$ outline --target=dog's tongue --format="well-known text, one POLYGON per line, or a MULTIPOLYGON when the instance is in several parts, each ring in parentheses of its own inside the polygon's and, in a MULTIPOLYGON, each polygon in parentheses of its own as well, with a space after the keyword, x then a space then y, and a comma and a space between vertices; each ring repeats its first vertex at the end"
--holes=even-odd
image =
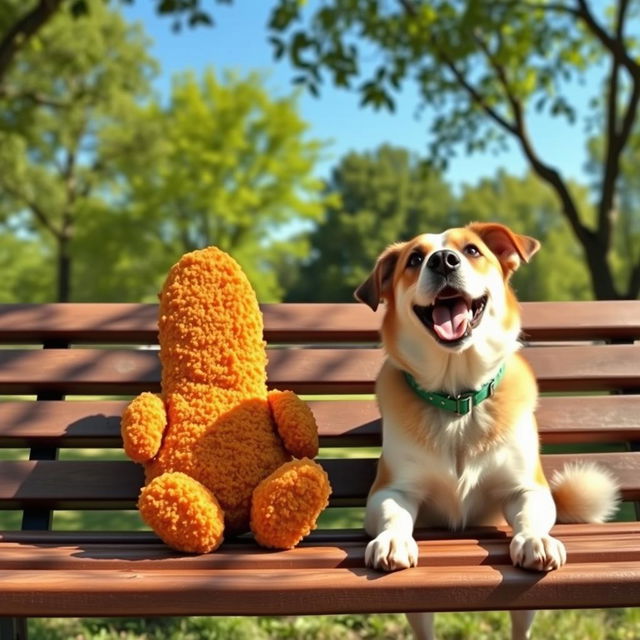
POLYGON ((457 340, 463 337, 467 329, 469 310, 465 302, 462 298, 458 298, 451 304, 436 304, 432 314, 434 329, 439 338, 446 341, 450 341, 457 340))

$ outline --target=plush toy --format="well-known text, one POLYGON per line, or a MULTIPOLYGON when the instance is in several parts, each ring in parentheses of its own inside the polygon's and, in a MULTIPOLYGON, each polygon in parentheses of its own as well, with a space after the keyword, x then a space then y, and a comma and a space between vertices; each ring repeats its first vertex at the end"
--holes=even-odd
POLYGON ((311 459, 318 451, 317 427, 310 409, 292 392, 266 389, 266 358, 262 318, 253 289, 238 264, 222 250, 212 247, 186 254, 169 272, 160 296, 159 319, 160 358, 162 365, 162 394, 143 393, 131 402, 123 414, 121 428, 125 451, 130 458, 145 465, 146 485, 141 491, 138 504, 142 517, 168 546, 181 551, 203 553, 215 550, 222 541, 224 532, 237 533, 251 529, 259 545, 275 548, 292 548, 315 527, 316 518, 325 507, 331 490, 326 472, 311 459))

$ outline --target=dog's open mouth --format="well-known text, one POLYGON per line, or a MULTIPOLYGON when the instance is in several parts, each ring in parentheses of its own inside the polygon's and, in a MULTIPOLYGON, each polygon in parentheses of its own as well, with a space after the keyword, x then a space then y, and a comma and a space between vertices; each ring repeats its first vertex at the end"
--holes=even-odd
POLYGON ((414 305, 414 311, 420 320, 434 335, 441 343, 452 346, 458 343, 470 335, 472 331, 480 322, 487 303, 487 294, 473 300, 462 292, 447 286, 438 295, 432 305, 424 306, 414 305))

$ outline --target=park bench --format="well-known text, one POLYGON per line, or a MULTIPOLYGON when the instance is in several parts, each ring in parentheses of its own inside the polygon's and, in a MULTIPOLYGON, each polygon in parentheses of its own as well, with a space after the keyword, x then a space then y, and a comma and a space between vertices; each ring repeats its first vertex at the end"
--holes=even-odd
MULTIPOLYGON (((593 459, 610 469, 621 482, 624 521, 595 525, 557 525, 554 531, 568 549, 568 565, 545 575, 513 568, 508 557, 509 530, 488 528, 452 532, 417 531, 421 553, 419 567, 390 574, 377 573, 363 567, 367 538, 356 521, 353 529, 327 529, 331 514, 323 516, 323 525, 292 551, 270 551, 257 547, 250 537, 229 540, 214 554, 195 556, 173 552, 148 531, 67 530, 59 516, 71 511, 108 510, 124 522, 136 521, 135 503, 143 478, 141 467, 120 457, 119 417, 127 399, 144 390, 159 390, 155 305, 130 304, 0 305, 0 454, 0 517, 14 517, 14 525, 0 532, 0 637, 25 638, 27 617, 106 616, 271 615, 538 608, 542 609, 640 606, 640 450, 640 301, 523 304, 525 353, 536 373, 543 396, 537 412, 548 472, 575 458, 593 459), (73 456, 76 449, 91 449, 92 456, 73 456)), ((379 415, 371 393, 382 359, 377 332, 382 316, 358 304, 276 304, 263 306, 269 353, 269 386, 292 389, 308 398, 320 426, 321 461, 334 485, 330 508, 362 507, 374 473, 380 430, 379 415)))

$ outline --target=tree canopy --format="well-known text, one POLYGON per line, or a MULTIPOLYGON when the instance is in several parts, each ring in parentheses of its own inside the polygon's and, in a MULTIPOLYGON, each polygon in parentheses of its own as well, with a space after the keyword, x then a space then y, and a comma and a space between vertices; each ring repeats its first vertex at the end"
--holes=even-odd
MULTIPOLYGON (((568 226, 558 211, 559 207, 551 190, 532 175, 517 177, 502 171, 473 185, 464 185, 456 195, 437 170, 426 168, 420 158, 401 148, 383 146, 372 152, 346 154, 333 170, 328 185, 333 201, 327 208, 324 219, 310 234, 311 253, 289 282, 286 299, 292 301, 353 301, 353 290, 368 276, 382 250, 393 242, 407 240, 420 233, 438 233, 452 226, 463 225, 471 221, 497 221, 508 225, 517 231, 535 236, 542 244, 542 249, 531 262, 516 273, 514 283, 521 300, 567 300, 588 298, 590 293, 588 273, 568 226)), ((587 189, 571 183, 572 195, 582 204, 588 197, 587 189)))
POLYGON ((161 275, 176 257, 187 251, 213 244, 233 254, 243 267, 262 301, 279 299, 283 292, 274 273, 282 255, 300 256, 307 246, 293 232, 299 226, 319 218, 322 212, 322 182, 312 174, 324 145, 307 136, 308 125, 298 115, 295 95, 276 99, 269 95, 260 76, 255 74, 243 77, 228 73, 219 77, 212 69, 199 78, 190 73, 176 76, 168 105, 153 103, 137 111, 138 131, 149 130, 147 152, 140 158, 123 158, 119 167, 126 181, 123 185, 124 204, 131 219, 137 221, 137 235, 147 256, 159 256, 159 262, 147 259, 146 272, 151 268, 161 275))
MULTIPOLYGON (((20 86, 7 87, 5 83, 6 75, 17 57, 52 19, 61 14, 76 17, 86 16, 92 8, 93 0, 3 0, 2 12, 0 10, 0 95, 8 96, 21 94, 20 86)), ((210 12, 203 9, 200 0, 153 0, 158 14, 172 18, 174 30, 179 31, 185 23, 192 28, 201 25, 213 25, 214 21, 210 12)), ((101 0, 113 4, 133 4, 134 0, 101 0)), ((232 0, 215 0, 219 4, 227 4, 232 0)))
POLYGON ((382 248, 393 242, 410 238, 426 230, 446 227, 452 211, 453 198, 450 189, 437 171, 427 171, 420 159, 401 148, 383 146, 374 152, 350 153, 342 158, 332 172, 327 188, 332 197, 323 220, 310 235, 312 254, 301 269, 287 296, 290 300, 353 300, 352 293, 369 272, 382 248))
POLYGON ((70 300, 73 245, 83 224, 99 213, 108 183, 113 180, 112 165, 119 155, 131 153, 131 145, 112 146, 109 154, 97 153, 101 131, 110 123, 121 120, 138 100, 148 95, 155 63, 147 53, 147 41, 138 28, 128 24, 116 13, 107 10, 101 2, 94 1, 92 11, 80 20, 62 14, 52 21, 21 51, 20 64, 12 66, 6 77, 6 87, 20 87, 20 91, 10 98, 0 99, 0 187, 5 195, 0 214, 14 226, 21 222, 24 230, 43 238, 43 245, 54 245, 57 256, 57 300, 70 300))
POLYGON ((5 86, 19 86, 22 92, 0 100, 0 232, 17 236, 16 241, 4 240, 14 254, 21 245, 56 273, 56 293, 50 290, 49 300, 132 300, 153 298, 169 266, 184 252, 214 243, 239 259, 263 299, 278 299, 282 294, 272 263, 281 261, 281 254, 301 255, 307 247, 290 228, 318 218, 322 211, 321 182, 312 174, 323 145, 307 135, 308 125, 298 116, 296 96, 271 97, 259 75, 240 77, 208 71, 200 78, 188 73, 176 77, 167 104, 150 92, 150 81, 158 66, 147 52, 148 41, 138 26, 130 25, 100 0, 92 0, 89 12, 77 18, 60 12, 21 50, 20 61, 8 71, 5 86))
MULTIPOLYGON (((499 148, 507 139, 516 143, 536 176, 551 187, 567 222, 585 255, 594 294, 600 298, 636 297, 640 291, 640 250, 635 251, 625 283, 616 282, 614 235, 621 220, 633 213, 616 209, 615 195, 620 183, 621 165, 636 121, 640 96, 640 41, 638 34, 640 3, 633 0, 616 0, 599 12, 588 0, 498 0, 489 3, 482 0, 330 0, 319 5, 292 0, 277 0, 270 24, 275 57, 286 57, 299 73, 294 80, 317 95, 324 80, 359 94, 362 105, 393 109, 395 96, 407 82, 415 82, 430 116, 430 154, 434 161, 448 162, 461 147, 470 152, 499 148), (552 158, 542 158, 530 129, 531 115, 536 112, 573 122, 582 113, 591 127, 596 127, 603 141, 601 180, 593 202, 578 202, 552 158), (573 104, 567 89, 569 84, 603 68, 604 76, 588 105, 573 104)), ((573 129, 570 144, 579 144, 573 129)))

